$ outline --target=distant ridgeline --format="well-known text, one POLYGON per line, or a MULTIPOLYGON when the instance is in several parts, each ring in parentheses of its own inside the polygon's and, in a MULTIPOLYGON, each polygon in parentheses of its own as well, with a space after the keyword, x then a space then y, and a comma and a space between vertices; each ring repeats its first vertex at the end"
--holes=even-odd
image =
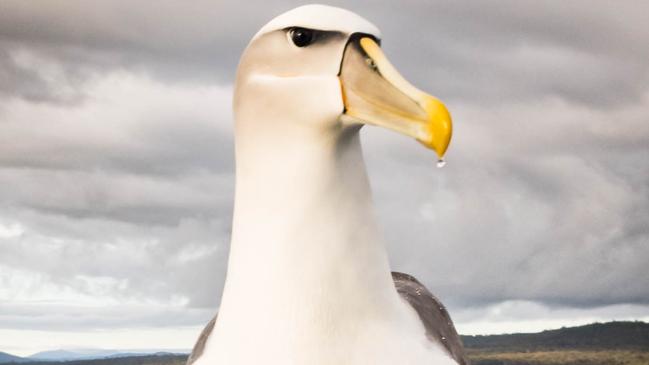
POLYGON ((63 364, 68 365, 185 365, 187 355, 169 354, 159 353, 161 354, 139 355, 124 357, 79 360, 59 361, 36 361, 23 358, 19 358, 19 361, 2 361, 0 357, 0 363, 8 364, 33 365, 59 365, 63 364))
POLYGON ((511 334, 479 336, 461 336, 466 348, 483 351, 529 351, 579 349, 586 350, 617 349, 649 351, 649 323, 641 322, 610 322, 608 323, 598 323, 576 327, 564 328, 553 330, 549 330, 538 333, 511 334))
MULTIPOLYGON (((598 323, 584 326, 545 331, 538 333, 477 336, 462 336, 470 361, 474 365, 649 365, 649 323, 639 322, 612 322, 603 324, 598 323)), ((144 354, 118 354, 107 357, 81 360, 55 361, 40 360, 31 358, 23 358, 0 352, 0 364, 27 365, 184 365, 187 355, 166 353, 144 354)))

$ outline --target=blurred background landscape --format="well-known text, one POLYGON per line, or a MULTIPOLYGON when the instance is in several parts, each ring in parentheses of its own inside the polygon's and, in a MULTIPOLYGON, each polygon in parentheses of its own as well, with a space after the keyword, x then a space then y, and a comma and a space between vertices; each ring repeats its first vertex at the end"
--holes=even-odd
MULTIPOLYGON (((610 322, 546 331, 530 334, 517 334, 462 336, 471 363, 476 365, 649 365, 649 323, 639 322, 610 322)), ((53 365, 127 365, 184 365, 190 351, 162 352, 149 351, 89 350, 66 351, 60 350, 42 352, 23 358, 0 352, 0 364, 53 365)))

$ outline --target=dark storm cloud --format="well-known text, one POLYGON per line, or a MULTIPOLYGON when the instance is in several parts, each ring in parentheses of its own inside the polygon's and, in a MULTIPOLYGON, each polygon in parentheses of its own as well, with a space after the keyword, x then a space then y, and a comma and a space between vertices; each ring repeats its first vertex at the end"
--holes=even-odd
POLYGON ((397 61, 404 60, 407 70, 450 97, 473 101, 527 100, 547 96, 554 96, 594 106, 602 104, 617 104, 638 100, 644 91, 638 81, 649 78, 649 69, 644 61, 648 55, 647 47, 642 47, 647 37, 641 26, 648 20, 647 12, 635 6, 573 1, 568 4, 545 2, 491 1, 478 4, 467 2, 410 2, 411 9, 417 11, 418 17, 405 10, 395 21, 382 13, 382 22, 386 40, 385 45, 390 51, 398 46, 397 61))
MULTIPOLYGON (((414 274, 454 308, 473 320, 487 305, 527 300, 546 307, 597 308, 605 305, 649 305, 648 263, 649 160, 649 47, 649 10, 644 3, 491 1, 487 2, 405 2, 333 1, 366 17, 382 29, 385 52, 407 79, 447 101, 456 123, 447 168, 436 170, 430 153, 411 141, 369 127, 364 133, 364 144, 377 204, 394 268, 414 274)), ((251 36, 272 17, 299 4, 295 1, 269 2, 162 1, 152 2, 113 1, 40 3, 2 0, 0 8, 0 281, 12 293, 29 293, 24 302, 1 302, 0 313, 14 313, 1 319, 15 328, 86 328, 161 325, 172 315, 176 324, 200 324, 219 303, 227 257, 234 181, 231 94, 237 59, 251 36), (26 306, 25 302, 57 297, 57 292, 115 302, 119 310, 78 307, 85 315, 73 320, 75 309, 64 306, 26 306), (64 313, 48 322, 34 319, 38 311, 64 313), (129 305, 131 301, 160 305, 153 313, 129 305)), ((530 308, 523 305, 516 314, 523 319, 530 308)))
POLYGON ((0 38, 3 42, 3 47, 13 52, 28 49, 42 57, 85 71, 89 74, 115 69, 124 68, 154 73, 159 77, 212 83, 221 79, 230 80, 239 55, 256 26, 250 16, 233 17, 233 12, 242 15, 243 9, 236 9, 235 5, 207 1, 188 3, 169 1, 156 2, 156 15, 151 14, 151 4, 135 3, 126 1, 86 3, 81 1, 69 1, 57 4, 30 4, 26 2, 11 1, 0 4, 0 38))
MULTIPOLYGON (((496 101, 515 98, 525 100, 548 96, 554 96, 589 105, 602 107, 636 101, 641 97, 649 77, 647 42, 644 26, 649 20, 647 5, 638 3, 613 4, 604 2, 535 3, 512 1, 470 2, 409 2, 403 3, 356 1, 334 3, 358 11, 380 26, 384 34, 384 45, 393 61, 409 76, 415 76, 421 86, 438 90, 441 96, 475 102, 496 101)), ((13 51, 27 47, 67 65, 90 72, 123 67, 150 72, 167 79, 199 82, 232 81, 238 57, 251 35, 271 17, 301 3, 296 1, 276 2, 250 2, 244 7, 231 2, 200 1, 189 4, 171 1, 156 2, 155 16, 150 14, 150 4, 141 2, 93 2, 69 1, 57 4, 37 4, 17 1, 3 2, 0 17, 0 36, 5 42, 4 47, 13 51)), ((46 98, 47 86, 35 94, 32 87, 22 91, 28 96, 46 98)), ((31 84, 38 84, 38 76, 29 75, 24 80, 35 79, 31 84)))

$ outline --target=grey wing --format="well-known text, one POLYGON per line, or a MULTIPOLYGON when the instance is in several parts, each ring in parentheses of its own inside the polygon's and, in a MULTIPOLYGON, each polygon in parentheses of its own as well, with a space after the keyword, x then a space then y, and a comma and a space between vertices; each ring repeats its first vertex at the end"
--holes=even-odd
POLYGON ((393 281, 399 294, 403 298, 414 308, 425 327, 427 337, 431 340, 442 344, 453 359, 460 365, 468 365, 469 363, 465 355, 462 342, 456 330, 448 313, 442 303, 423 286, 417 279, 410 275, 397 272, 392 272, 393 281))
POLYGON ((207 340, 213 329, 218 315, 217 313, 212 319, 206 326, 201 333, 193 349, 186 362, 186 365, 190 365, 194 363, 203 353, 207 340))

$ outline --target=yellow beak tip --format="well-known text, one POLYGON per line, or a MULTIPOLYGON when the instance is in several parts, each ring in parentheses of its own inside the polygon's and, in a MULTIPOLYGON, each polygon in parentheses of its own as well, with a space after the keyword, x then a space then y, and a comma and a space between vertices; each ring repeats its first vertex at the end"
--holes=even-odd
POLYGON ((419 141, 429 148, 434 150, 440 159, 443 158, 449 146, 452 135, 452 118, 446 106, 440 101, 433 97, 429 97, 429 99, 425 106, 425 109, 428 115, 427 132, 428 141, 419 141))

